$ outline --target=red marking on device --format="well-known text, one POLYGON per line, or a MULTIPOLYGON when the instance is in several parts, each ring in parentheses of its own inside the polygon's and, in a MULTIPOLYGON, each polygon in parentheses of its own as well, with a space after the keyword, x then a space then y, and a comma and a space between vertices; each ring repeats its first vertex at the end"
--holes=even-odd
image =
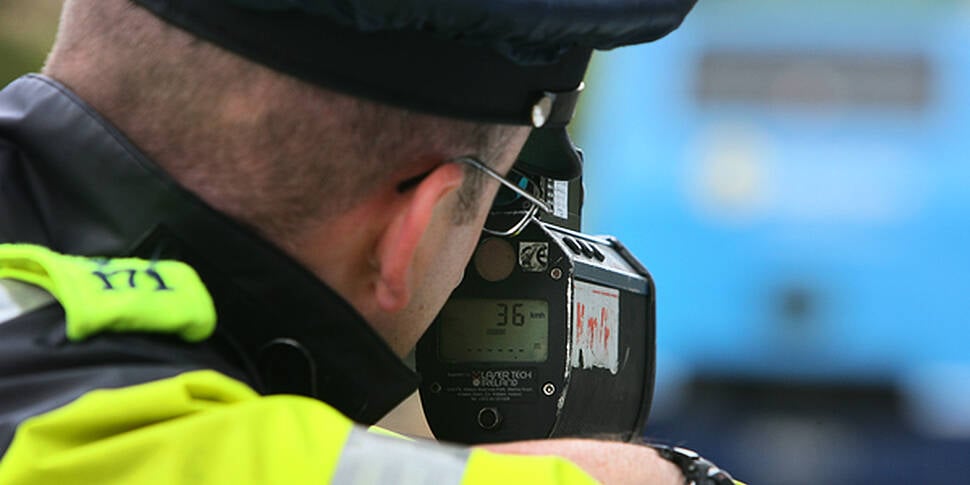
POLYGON ((610 329, 607 323, 607 313, 606 308, 601 308, 601 321, 604 331, 603 339, 603 343, 604 349, 608 349, 609 340, 610 336, 610 329))
POLYGON ((583 321, 585 310, 585 305, 582 303, 577 303, 577 313, 576 336, 577 343, 582 338, 583 332, 583 321))
MULTIPOLYGON (((598 356, 603 352, 602 356, 609 355, 614 330, 610 327, 611 321, 610 310, 608 304, 596 304, 589 308, 585 303, 576 301, 576 328, 574 334, 579 347, 598 356), (594 316, 588 315, 592 312, 594 316)), ((596 290, 591 291, 600 296, 608 296, 615 299, 619 294, 596 290)))

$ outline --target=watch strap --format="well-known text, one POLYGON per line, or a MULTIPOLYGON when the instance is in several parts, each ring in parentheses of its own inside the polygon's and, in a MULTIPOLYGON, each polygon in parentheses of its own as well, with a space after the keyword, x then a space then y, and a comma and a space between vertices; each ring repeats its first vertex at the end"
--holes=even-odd
POLYGON ((649 444, 661 457, 675 464, 681 471, 685 478, 685 485, 735 485, 736 483, 729 473, 717 466, 694 451, 684 448, 658 444, 649 444))

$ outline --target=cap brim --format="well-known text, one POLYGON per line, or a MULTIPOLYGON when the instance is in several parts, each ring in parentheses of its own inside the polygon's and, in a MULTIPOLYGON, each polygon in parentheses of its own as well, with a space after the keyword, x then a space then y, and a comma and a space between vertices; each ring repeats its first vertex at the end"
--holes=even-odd
POLYGON ((518 158, 516 168, 530 174, 538 175, 559 180, 571 180, 578 177, 582 174, 583 163, 581 150, 573 144, 565 128, 560 126, 534 129, 531 133, 518 158))

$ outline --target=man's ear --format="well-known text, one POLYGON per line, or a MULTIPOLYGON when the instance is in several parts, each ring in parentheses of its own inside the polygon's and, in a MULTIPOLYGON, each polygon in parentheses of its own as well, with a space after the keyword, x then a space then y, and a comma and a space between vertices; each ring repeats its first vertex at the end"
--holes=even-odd
POLYGON ((375 290, 378 305, 383 311, 390 312, 400 311, 407 306, 411 298, 413 281, 412 277, 419 245, 431 225, 435 211, 446 197, 461 186, 463 179, 463 169, 459 164, 447 163, 436 167, 416 186, 400 196, 401 200, 394 205, 390 221, 378 242, 375 255, 379 266, 379 274, 375 290))

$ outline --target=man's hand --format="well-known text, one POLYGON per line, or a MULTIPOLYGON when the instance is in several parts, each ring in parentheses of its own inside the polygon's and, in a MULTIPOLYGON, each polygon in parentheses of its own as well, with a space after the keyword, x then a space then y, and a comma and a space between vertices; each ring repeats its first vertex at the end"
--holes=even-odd
POLYGON ((659 456, 654 450, 649 447, 617 442, 573 439, 526 441, 498 444, 481 445, 481 447, 496 453, 530 455, 553 455, 563 457, 573 462, 602 483, 610 485, 617 484, 646 485, 682 485, 685 479, 675 465, 659 456))

